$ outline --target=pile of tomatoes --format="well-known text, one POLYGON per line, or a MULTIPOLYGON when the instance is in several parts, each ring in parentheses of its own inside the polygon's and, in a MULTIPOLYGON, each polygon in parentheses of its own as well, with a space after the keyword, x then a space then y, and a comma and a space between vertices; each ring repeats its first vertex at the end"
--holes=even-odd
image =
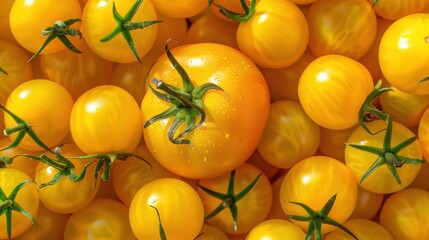
POLYGON ((429 165, 429 99, 429 0, 222 0, 0 0, 0 127, 5 131, 0 140, 0 239, 124 239, 167 240, 360 239, 429 239, 429 165))

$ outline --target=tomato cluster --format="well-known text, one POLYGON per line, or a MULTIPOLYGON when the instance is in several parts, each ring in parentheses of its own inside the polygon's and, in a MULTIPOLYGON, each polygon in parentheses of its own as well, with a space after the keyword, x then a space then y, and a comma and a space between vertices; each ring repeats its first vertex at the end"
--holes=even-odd
POLYGON ((210 240, 239 239, 254 240, 277 239, 429 239, 429 164, 429 26, 429 0, 197 0, 60 0, 1 0, 0 8, 0 128, 5 130, 0 140, 0 239, 81 239, 210 240))

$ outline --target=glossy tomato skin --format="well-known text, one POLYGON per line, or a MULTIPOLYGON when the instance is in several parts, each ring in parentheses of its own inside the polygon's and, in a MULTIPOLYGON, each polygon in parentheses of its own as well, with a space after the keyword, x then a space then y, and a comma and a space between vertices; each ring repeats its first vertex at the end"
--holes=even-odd
MULTIPOLYGON (((405 16, 410 15, 415 13, 419 13, 424 12, 425 8, 429 7, 429 2, 424 0, 416 0, 412 1, 400 0, 394 0, 387 2, 383 1, 383 2, 379 1, 374 7, 376 14, 382 17, 393 21, 405 16)), ((374 4, 374 0, 368 0, 369 3, 374 4)))
POLYGON ((69 218, 69 214, 62 214, 53 212, 46 208, 43 204, 39 204, 39 210, 37 216, 35 217, 38 227, 34 224, 25 232, 21 235, 12 239, 17 240, 36 240, 57 239, 63 239, 64 232, 67 222, 69 218))
MULTIPOLYGON (((224 91, 212 90, 207 92, 203 99, 204 106, 207 117, 204 123, 186 136, 194 146, 183 144, 172 144, 168 138, 167 132, 173 118, 171 118, 153 123, 144 129, 145 142, 152 154, 164 167, 178 175, 194 179, 215 177, 226 173, 239 166, 246 161, 256 148, 263 131, 269 111, 269 93, 263 76, 251 60, 235 49, 223 45, 206 43, 179 46, 170 51, 187 72, 196 87, 208 82, 218 85, 224 91), (175 156, 174 160, 170 156, 175 156)), ((147 79, 157 78, 176 87, 181 87, 181 78, 164 54, 157 60, 147 79)), ((158 98, 149 90, 143 99, 141 106, 143 123, 152 117, 168 109, 172 105, 158 98)))
POLYGON ((70 217, 65 228, 63 240, 85 239, 89 240, 104 239, 129 239, 131 240, 136 239, 131 229, 128 219, 128 214, 129 208, 120 202, 110 199, 100 198, 96 198, 88 205, 79 211, 74 212, 70 217))
POLYGON ((260 0, 256 5, 256 9, 254 15, 246 22, 241 23, 237 31, 237 42, 240 50, 247 55, 260 67, 273 68, 281 68, 289 66, 296 62, 302 56, 306 49, 309 38, 308 26, 304 15, 300 9, 291 1, 275 0, 260 0), (280 29, 287 29, 285 32, 280 29))
MULTIPOLYGON (((382 226, 378 223, 367 219, 361 219, 355 218, 357 219, 350 219, 346 221, 343 225, 353 233, 358 239, 376 240, 392 240, 394 239, 390 233, 382 226)), ((326 235, 326 240, 350 240, 355 239, 347 233, 340 229, 336 229, 326 235)))
POLYGON ((0 16, 3 16, 1 20, 0 21, 0 32, 1 30, 2 34, 0 37, 0 39, 4 40, 17 44, 17 43, 11 31, 10 26, 9 18, 10 16, 10 11, 12 6, 15 1, 16 0, 5 0, 3 1, 2 2, 2 6, 0 9, 0 16))
POLYGON ((298 102, 285 100, 272 103, 270 107, 270 112, 265 129, 258 146, 258 151, 265 160, 272 165, 280 168, 287 169, 291 168, 294 164, 303 159, 312 156, 316 151, 319 145, 320 139, 320 128, 305 112, 302 107, 298 102))
POLYGON ((176 175, 170 172, 159 164, 153 157, 145 145, 139 145, 132 153, 141 157, 147 161, 150 165, 137 158, 130 158, 125 161, 116 161, 113 175, 111 181, 113 181, 113 186, 116 193, 119 198, 125 205, 129 206, 134 196, 141 187, 150 182, 157 179, 170 177, 171 178, 177 177, 176 175))
POLYGON ((419 140, 421 144, 421 148, 423 152, 424 157, 427 162, 429 162, 429 112, 428 107, 424 112, 419 122, 418 128, 418 132, 419 140))
MULTIPOLYGON (((100 40, 113 31, 117 24, 112 14, 113 0, 89 0, 86 4, 82 14, 82 32, 89 47, 99 56, 109 61, 120 63, 128 63, 137 61, 126 41, 123 36, 119 35, 107 42, 101 42, 100 40)), ((137 50, 139 57, 143 57, 147 53, 154 43, 158 28, 157 24, 145 28, 134 30, 130 32, 135 46, 137 50)), ((132 19, 133 22, 157 20, 157 15, 152 3, 152 1, 143 1, 138 10, 132 19)), ((124 1, 115 1, 116 9, 121 16, 124 16, 135 2, 134 0, 126 0, 124 1)))
POLYGON ((66 49, 57 53, 41 55, 40 58, 40 64, 43 75, 45 78, 56 82, 65 87, 75 100, 86 91, 96 86, 106 84, 109 82, 114 64, 101 58, 90 49, 84 41, 83 41, 76 45, 83 53, 79 54, 74 53, 66 49))
MULTIPOLYGON (((368 191, 384 194, 396 192, 408 186, 417 176, 421 168, 421 164, 403 164, 400 168, 396 168, 402 183, 401 185, 397 183, 390 171, 388 169, 386 165, 379 167, 360 184, 361 187, 368 191)), ((347 166, 353 173, 358 183, 363 175, 377 159, 377 155, 350 147, 351 146, 346 146, 345 155, 345 162, 347 166)), ((350 136, 347 142, 349 144, 357 144, 363 146, 369 146, 382 148, 385 134, 385 131, 372 135, 367 132, 362 127, 358 127, 350 136)), ((393 126, 391 146, 394 147, 400 143, 415 136, 410 130, 401 124, 393 121, 393 126)), ((419 140, 417 140, 399 152, 398 155, 416 159, 422 159, 422 153, 419 140)), ((366 124, 373 133, 387 128, 387 124, 381 120, 375 120, 366 124)))
POLYGON ((246 240, 259 240, 263 239, 278 240, 283 240, 287 235, 287 239, 292 240, 301 240, 305 238, 305 232, 300 228, 293 223, 289 221, 281 219, 271 219, 260 223, 251 230, 246 236, 246 240))
POLYGON ((384 203, 380 213, 380 224, 388 230, 392 235, 394 239, 402 239, 406 240, 417 239, 427 239, 429 236, 429 230, 428 228, 429 224, 427 216, 428 212, 429 196, 429 192, 419 189, 411 188, 409 189, 405 189, 390 196, 384 203))
MULTIPOLYGON (((25 209, 34 217, 37 215, 39 208, 39 194, 36 185, 31 183, 22 188, 18 193, 15 199, 15 202, 25 209)), ((0 186, 8 198, 14 187, 24 181, 33 180, 28 175, 16 169, 8 168, 0 168, 0 186)), ((22 214, 16 211, 12 211, 12 228, 11 237, 15 237, 20 235, 30 228, 32 224, 31 220, 22 214)), ((8 239, 6 228, 6 218, 4 214, 0 218, 0 239, 8 239)))
MULTIPOLYGON (((52 81, 44 79, 34 79, 25 82, 16 87, 10 94, 5 105, 6 108, 30 124, 35 132, 43 143, 48 147, 55 147, 69 134, 70 130, 69 121, 72 108, 74 102, 71 96, 64 87, 52 81)), ((33 151, 40 151, 45 149, 37 145, 27 134, 18 146, 26 150, 33 151)), ((5 128, 15 127, 17 124, 9 115, 5 114, 5 128)), ((14 133, 8 136, 13 141, 16 137, 18 133, 14 133)))
POLYGON ((306 16, 309 28, 310 39, 309 42, 309 47, 316 56, 321 56, 329 54, 337 54, 346 56, 357 60, 362 57, 367 53, 374 41, 377 29, 377 24, 376 15, 367 1, 363 0, 351 0, 347 1, 337 0, 318 0, 313 3, 308 10, 306 16))
POLYGON ((427 59, 429 55, 429 13, 419 13, 405 16, 394 22, 385 32, 381 40, 379 50, 379 59, 381 70, 386 80, 393 86, 403 92, 418 95, 429 94, 429 82, 419 82, 429 76, 429 68, 427 68, 427 59))
MULTIPOLYGON (((95 164, 93 164, 88 169, 84 178, 78 182, 74 182, 65 176, 57 183, 53 185, 44 187, 39 190, 40 197, 40 201, 50 210, 57 213, 68 214, 80 210, 90 203, 95 196, 99 188, 99 184, 95 184, 94 179, 95 164)), ((35 176, 35 180, 39 185, 50 182, 53 177, 58 173, 58 170, 44 163, 39 163, 36 169, 35 176)), ((66 157, 71 157, 82 156, 83 152, 74 144, 67 144, 63 146, 61 153, 66 157)), ((82 171, 85 164, 95 160, 94 159, 86 160, 70 159, 70 160, 74 166, 74 171, 78 176, 82 171)))
POLYGON ((161 178, 153 181, 143 186, 135 195, 131 203, 129 213, 129 219, 132 230, 137 238, 142 240, 147 239, 155 239, 159 238, 159 221, 154 207, 159 211, 160 217, 167 239, 176 240, 183 240, 194 239, 200 231, 204 221, 204 209, 200 198, 195 190, 188 184, 179 179, 169 178, 161 178))
POLYGON ((377 193, 371 192, 366 190, 359 186, 358 191, 358 196, 356 206, 351 216, 350 217, 351 219, 355 218, 366 219, 372 219, 376 216, 380 209, 384 201, 384 194, 377 193))
POLYGON ((203 234, 196 239, 200 240, 230 240, 226 234, 218 228, 213 226, 206 223, 205 223, 202 228, 200 234, 203 234))
MULTIPOLYGON (((73 18, 81 18, 81 9, 78 0, 65 0, 58 4, 53 0, 34 0, 30 1, 26 0, 18 0, 14 2, 10 11, 10 25, 13 36, 19 44, 29 51, 35 53, 42 45, 46 41, 46 37, 41 34, 44 29, 53 25, 58 20, 64 21, 73 18), (55 11, 51 11, 53 6, 55 6, 55 11)), ((41 53, 42 54, 54 53, 66 49, 66 47, 59 40, 55 40, 48 44, 41 53)), ((79 29, 80 23, 71 25, 72 28, 79 29)), ((75 41, 79 41, 77 37, 71 37, 68 39, 75 41)))
MULTIPOLYGON (((327 201, 333 196, 337 194, 336 200, 330 213, 329 217, 340 223, 346 221, 352 213, 356 205, 358 191, 356 182, 352 172, 341 162, 333 158, 322 156, 314 156, 305 159, 299 162, 288 171, 281 185, 280 192, 280 201, 283 209, 286 215, 299 215, 306 216, 304 209, 289 202, 291 201, 304 203, 316 211, 321 210, 327 201)), ((304 230, 308 230, 308 222, 302 222, 291 220, 304 230)), ((322 224, 322 233, 326 233, 336 228, 330 225, 322 224)))
MULTIPOLYGON (((237 231, 235 231, 231 214, 230 209, 225 209, 212 218, 207 220, 207 222, 217 227, 227 234, 233 234, 235 235, 244 234, 248 232, 255 226, 266 218, 272 206, 272 188, 268 178, 256 167, 247 163, 245 163, 236 169, 234 188, 236 194, 242 191, 246 187, 261 173, 261 176, 256 184, 245 197, 236 203, 238 212, 237 215, 237 231)), ((227 193, 227 191, 230 175, 229 173, 215 178, 200 180, 198 184, 216 192, 227 193)), ((198 193, 203 203, 206 216, 214 210, 222 201, 211 196, 200 188, 198 188, 198 193)))
POLYGON ((138 144, 142 136, 141 132, 142 127, 140 109, 134 98, 122 88, 112 85, 103 85, 91 89, 81 95, 73 106, 70 119, 70 128, 73 139, 77 146, 86 154, 120 152, 132 152, 138 144))
POLYGON ((372 91, 374 86, 372 78, 368 70, 360 63, 348 57, 340 55, 327 55, 319 57, 309 64, 302 74, 298 84, 298 94, 301 105, 312 120, 322 127, 335 130, 340 130, 349 128, 357 124, 358 118, 358 112, 367 96, 372 91))
POLYGON ((176 18, 186 18, 191 17, 197 15, 203 11, 208 5, 206 1, 183 0, 170 1, 168 2, 161 0, 151 0, 156 10, 162 14, 169 17, 176 18))

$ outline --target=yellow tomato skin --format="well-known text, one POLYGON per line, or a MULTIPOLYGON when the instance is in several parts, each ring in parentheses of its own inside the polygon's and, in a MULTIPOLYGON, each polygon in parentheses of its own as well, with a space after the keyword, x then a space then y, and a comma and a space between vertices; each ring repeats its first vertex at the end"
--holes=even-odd
MULTIPOLYGON (((395 240, 392 236, 383 226, 376 222, 370 220, 364 219, 348 219, 343 225, 355 235, 357 239, 374 240, 395 240)), ((350 240, 355 239, 347 233, 340 229, 336 229, 326 235, 325 240, 350 240)))
POLYGON ((429 69, 427 66, 427 60, 429 57, 429 13, 420 13, 408 15, 395 21, 385 32, 381 40, 379 48, 379 61, 382 72, 386 80, 394 87, 403 92, 418 95, 429 94, 429 81, 419 82, 429 76, 429 69))
POLYGON ((312 120, 307 115, 300 104, 296 102, 287 100, 273 102, 270 107, 270 111, 265 129, 257 148, 262 157, 270 164, 279 168, 287 169, 291 168, 294 164, 303 159, 312 156, 316 151, 319 145, 320 139, 320 127, 312 120))
POLYGON ((275 240, 284 240, 287 235, 287 240, 300 240, 305 239, 305 232, 300 228, 293 223, 282 219, 273 219, 262 222, 253 228, 247 235, 245 239, 248 240, 260 240, 264 239, 275 240))
MULTIPOLYGON (((33 217, 36 217, 39 209, 39 194, 37 190, 36 184, 31 183, 22 188, 18 193, 14 201, 19 204, 23 208, 29 212, 33 217)), ((16 169, 8 168, 0 168, 0 186, 6 195, 8 197, 13 189, 19 184, 24 181, 34 180, 26 174, 16 169)), ((12 229, 11 236, 12 238, 18 236, 22 234, 32 226, 32 221, 28 218, 22 214, 16 211, 12 211, 12 229)), ((8 239, 6 228, 6 218, 3 213, 0 218, 0 239, 8 239)))
MULTIPOLYGON (((383 166, 379 167, 360 184, 361 187, 368 191, 384 194, 396 192, 408 186, 417 176, 421 168, 421 164, 405 164, 396 170, 403 184, 398 184, 387 167, 383 166)), ((346 146, 345 155, 345 162, 347 166, 353 173, 358 183, 363 175, 377 159, 377 155, 348 146, 346 146)), ((358 127, 350 136, 347 142, 349 144, 355 144, 363 146, 369 146, 383 148, 385 131, 372 135, 367 132, 362 127, 358 127)), ((392 137, 391 144, 392 148, 396 146, 402 142, 415 136, 408 128, 397 122, 393 122, 392 137)), ((414 159, 422 159, 422 152, 419 141, 419 139, 400 151, 398 155, 414 159)), ((387 124, 381 120, 375 120, 366 124, 372 132, 377 132, 386 128, 387 124)))
POLYGON ((64 240, 83 240, 112 239, 125 239, 133 240, 135 239, 128 220, 128 216, 129 208, 118 201, 110 199, 96 198, 84 208, 73 213, 68 220, 64 233, 64 240))
POLYGON ((347 140, 351 134, 358 125, 353 126, 353 127, 341 130, 335 130, 324 128, 320 129, 321 134, 319 147, 318 151, 324 155, 331 157, 344 162, 344 156, 346 144, 347 140))
MULTIPOLYGON (((305 159, 294 165, 287 173, 281 185, 280 192, 280 201, 284 212, 288 215, 295 215, 306 216, 307 214, 303 208, 289 202, 300 202, 307 205, 315 211, 320 211, 330 198, 337 194, 335 202, 329 216, 337 222, 342 223, 348 219, 352 213, 356 205, 357 197, 357 184, 352 172, 341 162, 332 158, 324 156, 314 156, 305 159)), ((308 222, 304 222, 292 220, 291 221, 307 232, 308 226, 308 222)), ((336 228, 330 225, 322 224, 322 234, 332 231, 336 228)))
MULTIPOLYGON (((37 152, 25 150, 19 147, 15 147, 13 148, 7 149, 0 152, 0 156, 8 157, 13 158, 11 157, 15 157, 12 164, 8 164, 6 168, 12 168, 17 169, 25 173, 29 176, 34 179, 35 171, 38 164, 39 163, 35 160, 22 155, 20 154, 28 154, 34 156, 41 156, 39 155, 43 153, 43 151, 37 151, 37 152)), ((4 139, 0 139, 0 149, 6 148, 8 146, 12 143, 10 139, 8 138, 2 138, 4 139)))
POLYGON ((281 68, 289 66, 295 63, 305 52, 309 38, 309 34, 306 20, 304 15, 301 11, 295 4, 288 0, 261 0, 256 5, 255 13, 249 21, 240 24, 237 31, 237 42, 240 50, 247 55, 260 67, 273 68, 281 68), (287 29, 285 32, 280 29, 287 29))
POLYGON ((230 240, 226 234, 218 228, 213 226, 206 223, 205 223, 202 228, 200 234, 202 234, 201 236, 196 239, 200 240, 230 240))
POLYGON ((159 12, 164 15, 169 17, 176 18, 184 18, 191 17, 197 15, 203 11, 208 6, 207 1, 203 0, 177 0, 173 1, 155 0, 151 0, 157 12, 159 12))
POLYGON ((289 221, 289 219, 282 209, 280 198, 280 191, 281 185, 285 176, 285 174, 284 174, 273 181, 272 179, 273 200, 272 206, 269 214, 266 219, 283 219, 289 221))
POLYGON ((384 203, 380 213, 380 224, 390 232, 394 239, 408 240, 427 239, 429 238, 429 219, 427 218, 429 201, 429 192, 419 189, 412 188, 408 189, 405 189, 390 196, 384 203))
POLYGON ((0 40, 0 67, 9 74, 0 74, 0 102, 4 103, 12 90, 19 85, 24 82, 33 79, 33 72, 32 65, 26 61, 30 58, 29 57, 26 51, 20 46, 16 44, 4 40, 0 40))
MULTIPOLYGON (((56 1, 36 0, 29 1, 27 0, 16 0, 12 6, 10 13, 10 25, 12 33, 18 43, 27 50, 34 53, 39 49, 46 40, 47 37, 41 34, 44 29, 53 25, 58 20, 64 21, 73 18, 81 18, 81 8, 79 2, 76 0, 65 0, 60 3, 62 4, 56 4, 56 1), (52 10, 54 4, 55 8, 55 11, 52 10)), ((41 53, 44 54, 54 53, 66 49, 62 42, 58 40, 54 40, 47 45, 41 53)), ((75 29, 79 29, 79 23, 70 26, 75 29)), ((78 37, 69 37, 73 39, 78 37)))
POLYGON ((8 41, 12 43, 17 44, 17 43, 11 31, 10 26, 10 19, 9 21, 11 7, 15 1, 16 0, 3 0, 0 9, 0 16, 3 16, 1 20, 0 21, 0 30, 1 34, 0 39, 8 41))
MULTIPOLYGON (((94 53, 107 60, 118 63, 128 63, 138 61, 135 57, 123 36, 119 35, 107 42, 101 42, 100 40, 113 31, 117 24, 112 14, 113 0, 88 0, 82 14, 82 32, 88 45, 94 53)), ((143 57, 150 49, 154 43, 158 28, 157 23, 143 29, 137 29, 130 32, 139 57, 143 57)), ((143 1, 138 10, 132 19, 133 22, 157 20, 157 16, 156 11, 151 1, 143 1)), ((126 0, 124 1, 115 1, 116 9, 123 17, 135 2, 134 0, 126 0)))
POLYGON ((350 219, 357 218, 366 219, 370 219, 374 218, 379 211, 383 203, 384 199, 384 194, 376 193, 368 191, 360 187, 358 189, 358 197, 355 209, 350 217, 350 219))
POLYGON ((362 57, 367 53, 374 41, 377 29, 377 24, 376 15, 367 1, 363 0, 350 0, 346 1, 340 0, 319 0, 311 4, 306 15, 309 28, 309 47, 316 56, 321 56, 331 54, 337 54, 346 56, 357 60, 362 57))
POLYGON ((305 111, 312 120, 322 127, 334 130, 340 130, 349 128, 358 123, 358 112, 367 96, 373 89, 373 81, 370 73, 362 64, 348 57, 337 55, 325 55, 316 59, 307 66, 300 78, 298 85, 298 94, 300 102, 305 111))
MULTIPOLYGON (((378 1, 376 5, 374 6, 374 10, 376 14, 386 19, 393 20, 393 21, 405 16, 410 15, 416 13, 424 12, 425 8, 429 7, 429 2, 425 0, 415 0, 411 1, 407 0, 393 0, 389 1, 378 1)), ((368 0, 369 3, 374 4, 374 0, 368 0)))
POLYGON ((140 109, 132 96, 123 89, 113 85, 103 85, 91 89, 80 96, 75 103, 71 112, 70 123, 70 131, 74 141, 79 148, 87 154, 100 153, 125 152, 132 152, 137 146, 142 136, 141 132, 142 128, 140 109))
MULTIPOLYGON (((207 117, 205 122, 185 137, 194 145, 178 144, 172 143, 168 137, 168 130, 173 118, 170 118, 156 122, 144 128, 144 139, 154 158, 170 171, 180 176, 197 179, 216 177, 235 169, 247 160, 256 148, 263 131, 269 111, 269 93, 263 76, 252 61, 236 49, 224 45, 211 43, 202 43, 179 46, 171 50, 172 54, 187 72, 196 87, 200 86, 205 83, 214 83, 225 91, 208 91, 203 99, 204 106, 207 117), (176 156, 173 162, 171 156, 176 156)), ((176 87, 181 87, 182 80, 165 55, 159 58, 149 74, 148 79, 158 78, 176 87)), ((141 104, 143 123, 171 107, 171 104, 160 99, 148 90, 141 104)), ((179 131, 184 131, 184 126, 180 126, 179 131)))
POLYGON ((169 178, 161 178, 153 181, 145 185, 137 192, 132 201, 130 206, 129 219, 132 230, 139 240, 154 239, 159 239, 159 221, 154 207, 158 210, 160 217, 167 239, 176 240, 185 240, 194 239, 200 231, 204 221, 204 209, 200 198, 195 190, 188 184, 179 179, 169 178))
MULTIPOLYGON (((73 99, 66 89, 60 85, 52 81, 44 79, 34 79, 25 82, 16 87, 10 94, 5 105, 6 108, 21 118, 28 122, 43 143, 48 147, 55 147, 70 133, 69 119, 73 104, 73 99)), ((25 136, 18 146, 26 150, 33 151, 40 151, 44 149, 35 143, 34 140, 27 135, 25 136)), ((17 124, 9 115, 5 114, 5 128, 15 127, 17 124)), ((14 133, 8 136, 13 141, 16 137, 18 133, 14 133)))
POLYGON ((423 114, 419 122, 418 129, 418 133, 419 139, 425 160, 428 162, 429 162, 429 109, 428 107, 423 114))

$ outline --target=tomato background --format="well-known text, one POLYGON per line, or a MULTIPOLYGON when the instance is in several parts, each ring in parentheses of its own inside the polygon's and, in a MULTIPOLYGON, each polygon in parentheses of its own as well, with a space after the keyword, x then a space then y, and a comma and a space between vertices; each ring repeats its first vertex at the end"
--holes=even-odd
MULTIPOLYGON (((219 13, 219 5, 240 14, 244 13, 239 0, 215 0, 209 8, 207 0, 179 1, 144 0, 131 21, 158 20, 163 21, 147 28, 130 31, 141 62, 136 59, 121 33, 106 44, 99 41, 117 26, 112 13, 113 0, 64 0, 59 4, 52 0, 1 0, 0 5, 0 68, 6 72, 0 72, 0 104, 23 118, 52 152, 42 148, 27 136, 17 147, 5 149, 17 135, 0 136, 0 185, 6 193, 17 184, 16 179, 32 179, 36 182, 25 186, 15 200, 33 214, 39 224, 40 230, 21 214, 13 212, 12 239, 160 239, 160 219, 168 240, 304 239, 308 229, 307 222, 289 221, 288 214, 305 215, 304 210, 288 201, 300 201, 318 211, 335 192, 338 196, 328 216, 343 224, 360 239, 428 239, 427 219, 429 164, 397 166, 403 185, 397 184, 384 165, 359 185, 359 178, 377 156, 352 149, 348 144, 382 146, 385 131, 369 136, 358 123, 358 110, 379 79, 383 87, 392 88, 375 99, 373 104, 393 121, 392 146, 413 136, 418 139, 399 154, 422 160, 429 160, 429 119, 427 83, 421 80, 429 77, 427 62, 429 58, 429 2, 425 0, 381 0, 373 7, 374 0, 245 0, 246 4, 256 3, 255 11, 248 21, 236 22, 219 13), (163 80, 175 88, 183 87, 182 80, 164 52, 167 42, 172 54, 184 68, 195 88, 207 83, 215 84, 224 90, 210 90, 201 100, 208 117, 199 128, 185 136, 192 144, 173 145, 166 136, 173 119, 168 118, 144 128, 145 121, 172 105, 153 94, 153 77, 163 80), (236 170, 234 192, 238 192, 258 175, 262 174, 254 187, 238 203, 238 232, 234 231, 229 208, 210 220, 203 218, 222 201, 202 192, 201 185, 225 193, 231 170, 236 170), (47 38, 40 33, 56 21, 78 16, 83 21, 71 25, 84 36, 68 37, 81 54, 71 52, 57 39, 53 40, 39 56, 29 61, 30 57, 47 38), (85 164, 92 162, 81 182, 72 182, 65 178, 55 185, 37 189, 59 171, 43 162, 46 156, 56 161, 61 156, 55 155, 57 146, 62 146, 61 155, 69 160, 73 171, 80 174, 85 164), (100 177, 110 166, 110 180, 102 181, 100 177), (156 205, 161 219, 150 205, 156 205), (135 154, 127 158, 118 153, 135 154), (97 170, 99 175, 96 185, 94 175, 97 170), (71 158, 93 154, 82 159, 71 158)), ((353 239, 347 232, 322 224, 323 239, 353 239)), ((114 0, 118 12, 122 17, 137 0, 114 0)), ((17 127, 10 116, 0 110, 0 129, 17 127)), ((0 214, 0 239, 6 239, 5 214, 0 214)), ((382 130, 387 125, 378 120, 366 124, 372 129, 382 130)))

